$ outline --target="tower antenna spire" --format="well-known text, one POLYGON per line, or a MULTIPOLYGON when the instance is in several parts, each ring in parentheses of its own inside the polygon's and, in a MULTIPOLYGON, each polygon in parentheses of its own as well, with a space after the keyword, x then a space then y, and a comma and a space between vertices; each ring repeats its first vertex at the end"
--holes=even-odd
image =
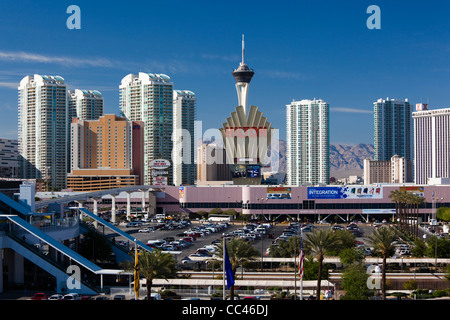
POLYGON ((242 64, 244 64, 244 57, 245 47, 244 34, 242 34, 242 64))

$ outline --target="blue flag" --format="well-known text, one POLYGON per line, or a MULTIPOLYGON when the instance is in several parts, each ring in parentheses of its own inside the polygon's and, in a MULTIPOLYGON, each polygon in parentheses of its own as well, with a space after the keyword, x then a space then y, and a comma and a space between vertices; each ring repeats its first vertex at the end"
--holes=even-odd
POLYGON ((224 266, 226 274, 227 285, 227 289, 231 289, 229 288, 234 285, 234 275, 232 270, 232 266, 227 252, 225 242, 224 243, 224 256, 225 254, 224 261, 224 266))

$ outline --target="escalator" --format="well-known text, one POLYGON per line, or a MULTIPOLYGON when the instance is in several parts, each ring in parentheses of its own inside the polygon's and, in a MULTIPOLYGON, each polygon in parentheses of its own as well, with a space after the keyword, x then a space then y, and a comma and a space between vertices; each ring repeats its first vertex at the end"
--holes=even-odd
MULTIPOLYGON (((55 239, 16 215, 0 215, 0 218, 9 220, 11 223, 6 239, 10 239, 12 241, 7 241, 10 248, 53 275, 57 278, 57 285, 58 289, 62 289, 69 279, 71 281, 74 279, 67 272, 67 265, 66 269, 42 254, 36 251, 33 246, 26 241, 32 239, 34 243, 44 243, 67 258, 70 262, 70 265, 77 265, 86 272, 83 273, 90 276, 99 274, 101 278, 104 275, 119 274, 122 270, 114 270, 104 269, 64 245, 55 239)), ((87 294, 94 294, 98 293, 99 289, 93 287, 83 283, 84 277, 79 279, 81 284, 80 290, 87 294)), ((5 247, 5 240, 2 245, 5 247)))
POLYGON ((77 266, 81 271, 83 268, 77 264, 66 264, 62 262, 58 263, 40 251, 36 246, 29 243, 22 237, 10 232, 7 235, 3 241, 4 247, 8 247, 16 252, 50 274, 55 277, 57 286, 56 289, 57 292, 63 292, 67 291, 93 295, 101 292, 101 288, 87 282, 81 274, 76 280, 80 281, 75 283, 75 278, 66 272, 69 270, 75 270, 73 266, 77 266))

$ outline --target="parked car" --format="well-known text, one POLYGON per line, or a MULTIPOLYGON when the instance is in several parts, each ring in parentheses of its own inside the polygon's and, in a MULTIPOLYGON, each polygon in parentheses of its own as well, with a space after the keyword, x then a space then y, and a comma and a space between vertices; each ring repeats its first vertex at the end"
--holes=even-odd
POLYGON ((154 230, 151 228, 146 227, 148 228, 143 228, 138 230, 139 233, 148 233, 154 230))
POLYGON ((114 300, 126 300, 125 295, 115 295, 113 299, 114 300))
POLYGON ((140 222, 129 222, 126 226, 127 228, 132 227, 141 227, 142 225, 142 223, 140 222))
POLYGON ((37 292, 39 293, 35 293, 31 298, 31 300, 47 300, 48 298, 46 294, 41 292, 37 292))
POLYGON ((70 293, 65 295, 64 294, 63 300, 81 300, 81 298, 79 294, 77 293, 70 293))
POLYGON ((48 299, 49 300, 63 300, 64 296, 61 294, 55 294, 51 295, 48 299))
POLYGON ((123 241, 124 240, 120 240, 115 243, 118 245, 123 246, 127 246, 128 245, 127 242, 123 241))

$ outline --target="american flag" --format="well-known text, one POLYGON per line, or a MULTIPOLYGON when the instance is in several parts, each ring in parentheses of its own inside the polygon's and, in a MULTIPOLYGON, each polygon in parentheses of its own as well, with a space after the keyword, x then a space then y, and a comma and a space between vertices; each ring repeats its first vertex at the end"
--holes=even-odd
POLYGON ((300 246, 299 263, 299 270, 298 268, 299 278, 301 279, 303 275, 303 270, 304 254, 302 240, 301 238, 300 246))

